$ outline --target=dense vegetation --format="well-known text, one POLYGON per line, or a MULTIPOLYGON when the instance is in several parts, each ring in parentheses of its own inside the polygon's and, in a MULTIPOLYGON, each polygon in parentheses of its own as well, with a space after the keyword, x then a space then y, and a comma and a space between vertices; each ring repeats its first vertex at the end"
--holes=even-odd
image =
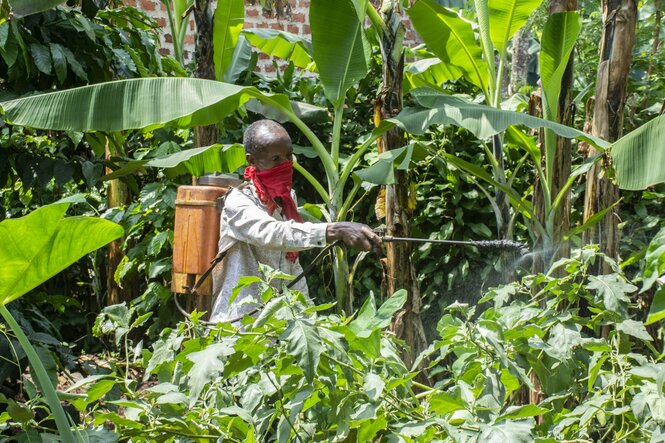
MULTIPOLYGON (((165 0, 175 41, 173 57, 160 54, 157 23, 143 12, 116 1, 3 1, 0 58, 2 125, 0 129, 0 351, 0 441, 180 441, 383 441, 396 442, 665 441, 665 406, 662 321, 665 317, 665 246, 663 146, 665 91, 661 1, 638 3, 634 39, 617 138, 594 130, 594 100, 600 88, 598 43, 610 26, 597 3, 581 1, 578 11, 553 13, 558 2, 448 1, 384 2, 311 0, 311 39, 265 29, 242 30, 243 0, 218 1, 213 39, 215 80, 193 79, 201 59, 184 66, 183 39, 194 1, 165 0), (333 250, 307 278, 314 301, 265 282, 291 278, 263 268, 261 312, 236 324, 208 325, 199 311, 186 318, 176 308, 170 286, 176 187, 209 172, 241 172, 245 162, 240 142, 245 125, 263 116, 283 121, 294 140, 301 212, 312 221, 355 220, 396 232, 385 214, 391 186, 406 190, 409 235, 436 240, 517 240, 531 249, 526 255, 491 252, 479 247, 419 243, 408 254, 417 281, 392 292, 386 277, 397 264, 379 255, 333 250), (619 183, 621 200, 588 215, 586 183, 598 179, 619 183), (403 7, 425 44, 404 49, 396 11, 403 7), (397 75, 403 108, 388 116, 379 109, 391 92, 382 80, 397 75), (278 74, 266 77, 255 71, 258 51, 274 56, 278 74), (195 127, 215 124, 217 143, 201 147, 195 127), (569 171, 559 170, 562 139, 573 140, 569 171), (607 219, 618 221, 618 249, 608 252, 607 219), (426 343, 414 341, 418 325, 398 321, 410 312, 422 320, 426 343), (566 120, 556 109, 565 96, 572 113, 566 120), (519 29, 528 58, 518 61, 519 29), (565 67, 570 60, 573 82, 566 84, 565 67)), ((282 16, 288 2, 261 1, 282 16)), ((318 251, 307 251, 301 260, 310 262, 318 251)))

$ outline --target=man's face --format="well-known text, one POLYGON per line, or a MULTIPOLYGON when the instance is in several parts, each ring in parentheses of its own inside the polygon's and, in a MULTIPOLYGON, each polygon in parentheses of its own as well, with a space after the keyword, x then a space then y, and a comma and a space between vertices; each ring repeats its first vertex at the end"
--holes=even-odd
POLYGON ((271 137, 263 143, 264 149, 257 153, 253 154, 246 154, 246 158, 248 162, 256 167, 257 171, 261 171, 273 168, 286 161, 291 161, 293 157, 293 150, 290 139, 287 134, 271 134, 271 137))

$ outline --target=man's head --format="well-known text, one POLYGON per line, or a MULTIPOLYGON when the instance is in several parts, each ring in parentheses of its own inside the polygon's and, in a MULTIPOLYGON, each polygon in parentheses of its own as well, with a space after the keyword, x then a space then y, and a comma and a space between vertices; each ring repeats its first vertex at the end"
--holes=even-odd
POLYGON ((278 123, 274 121, 265 119, 257 121, 253 123, 246 129, 243 139, 247 162, 256 167, 257 171, 270 169, 288 160, 291 160, 293 152, 291 140, 285 129, 278 123))

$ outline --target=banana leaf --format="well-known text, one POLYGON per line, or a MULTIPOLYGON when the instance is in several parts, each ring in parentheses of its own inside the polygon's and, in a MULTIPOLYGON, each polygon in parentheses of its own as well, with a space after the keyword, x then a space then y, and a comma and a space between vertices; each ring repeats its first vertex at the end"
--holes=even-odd
POLYGON ((244 23, 244 0, 226 0, 218 2, 214 15, 213 38, 213 57, 215 69, 215 75, 218 80, 226 80, 224 76, 231 64, 236 46, 244 23))
POLYGON ((246 162, 244 149, 241 144, 224 145, 216 144, 211 146, 189 149, 165 156, 147 160, 134 160, 128 162, 120 168, 101 178, 105 180, 111 180, 131 174, 137 171, 143 171, 149 167, 165 169, 166 175, 172 178, 187 173, 197 177, 205 174, 214 172, 229 173, 236 170, 246 162))
POLYGON ((665 182, 665 132, 665 115, 661 115, 626 135, 614 143, 609 151, 616 171, 616 179, 619 188, 629 190, 642 190, 659 183, 665 182))
POLYGON ((570 127, 525 114, 503 110, 467 101, 459 97, 448 95, 440 91, 429 88, 417 88, 410 93, 416 100, 420 106, 405 109, 389 121, 395 123, 407 132, 418 135, 423 134, 432 125, 455 125, 465 128, 482 140, 504 131, 511 125, 525 126, 531 128, 545 128, 550 129, 562 137, 575 138, 586 141, 601 151, 610 144, 603 140, 570 127))
POLYGON ((490 72, 488 65, 482 57, 482 48, 477 40, 471 23, 458 15, 456 11, 440 6, 435 0, 418 0, 407 11, 413 25, 416 30, 431 51, 444 62, 455 66, 461 69, 467 79, 480 88, 488 95, 490 72))
POLYGON ((415 61, 406 65, 404 69, 403 92, 408 93, 409 91, 418 87, 440 87, 444 82, 459 79, 462 74, 459 68, 444 62, 435 57, 415 61))
POLYGON ((312 54, 317 66, 326 97, 337 109, 343 101, 349 88, 365 77, 368 73, 371 48, 363 31, 364 13, 367 0, 312 0, 310 7, 310 20, 312 39, 312 54))
POLYGON ((115 132, 132 129, 153 129, 167 125, 183 128, 217 123, 251 98, 256 98, 290 115, 294 112, 286 96, 263 93, 252 87, 239 86, 212 80, 189 78, 144 78, 115 81, 6 101, 0 103, 6 114, 7 119, 13 124, 40 129, 65 130, 84 132, 91 131, 115 132))
POLYGON ((247 29, 243 30, 243 34, 248 41, 255 47, 265 54, 278 57, 284 60, 289 60, 293 62, 295 66, 313 71, 316 71, 316 65, 313 63, 311 42, 306 38, 284 31, 258 28, 256 29, 247 29))
POLYGON ((542 2, 542 0, 488 0, 490 35, 491 41, 500 54, 505 51, 510 41, 514 35, 526 22, 531 14, 542 2))

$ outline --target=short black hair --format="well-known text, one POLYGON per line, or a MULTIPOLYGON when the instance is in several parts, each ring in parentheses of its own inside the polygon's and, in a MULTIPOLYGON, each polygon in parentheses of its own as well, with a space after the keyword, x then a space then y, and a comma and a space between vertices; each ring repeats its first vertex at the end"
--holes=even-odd
POLYGON ((255 122, 248 126, 244 132, 243 141, 244 148, 246 153, 254 155, 262 151, 268 146, 276 141, 275 138, 280 138, 284 137, 288 138, 290 143, 290 137, 282 125, 275 121, 267 119, 263 119, 255 122))

